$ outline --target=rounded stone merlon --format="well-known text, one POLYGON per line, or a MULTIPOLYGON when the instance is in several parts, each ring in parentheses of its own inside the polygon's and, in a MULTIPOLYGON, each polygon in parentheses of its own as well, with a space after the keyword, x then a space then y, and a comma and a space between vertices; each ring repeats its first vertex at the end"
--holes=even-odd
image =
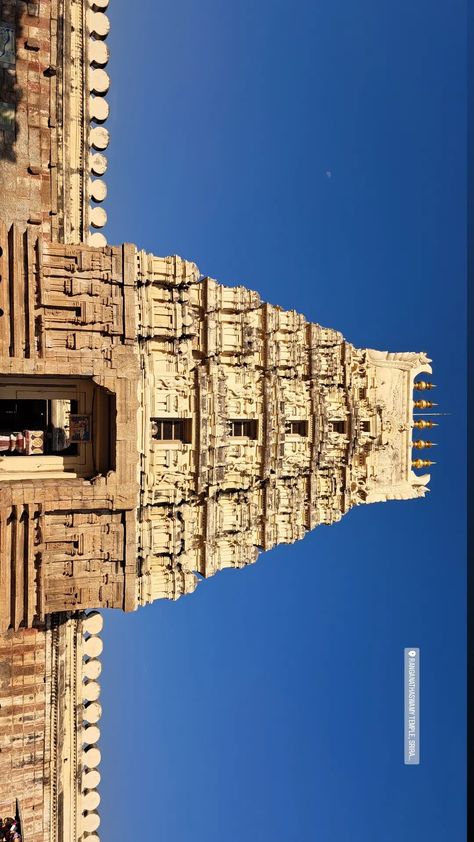
MULTIPOLYGON (((92 609, 85 617, 82 622, 83 631, 92 635, 97 635, 102 631, 104 623, 102 614, 98 611, 92 609)), ((98 157, 104 157, 102 156, 95 156, 98 157)))
POLYGON ((97 725, 89 725, 83 729, 83 742, 88 745, 93 745, 99 741, 100 737, 100 730, 97 725))
POLYGON ((100 153, 90 154, 89 162, 89 166, 92 174, 99 176, 103 175, 106 171, 108 162, 106 157, 100 153))
POLYGON ((82 777, 82 786, 84 790, 91 789, 95 789, 100 785, 101 776, 98 770, 93 769, 84 773, 82 777))
POLYGON ((90 812, 87 812, 83 819, 83 826, 85 831, 89 832, 93 832, 99 827, 100 823, 100 816, 94 811, 90 812))
POLYGON ((94 769, 100 764, 101 760, 101 754, 99 749, 94 746, 87 749, 83 751, 82 756, 82 762, 84 766, 88 769, 94 769))
POLYGON ((97 10, 103 10, 107 8, 109 4, 109 0, 89 0, 89 5, 92 9, 97 10))
POLYGON ((96 126, 91 129, 89 138, 91 146, 95 149, 99 151, 106 149, 109 143, 109 133, 107 129, 100 126, 96 126))
POLYGON ((84 838, 84 842, 100 842, 100 837, 95 833, 88 833, 88 835, 84 838))
POLYGON ((99 179, 91 180, 90 178, 88 187, 89 193, 89 197, 96 202, 100 202, 104 201, 107 195, 107 185, 103 180, 99 179))
POLYGON ((82 797, 82 808, 90 812, 95 811, 98 807, 100 803, 100 795, 94 788, 86 793, 82 797))
POLYGON ((88 237, 87 244, 96 248, 104 248, 107 244, 107 240, 105 236, 100 232, 89 233, 88 237))
POLYGON ((83 715, 84 719, 87 723, 95 724, 100 720, 102 713, 102 709, 101 704, 97 701, 92 701, 85 706, 83 715))
POLYGON ((97 701, 100 695, 100 686, 97 682, 93 681, 87 681, 83 683, 82 692, 82 698, 86 701, 97 701))
POLYGON ((93 67, 101 67, 107 65, 109 58, 109 50, 107 45, 104 41, 89 39, 88 53, 90 62, 93 67))
POLYGON ((90 33, 100 39, 104 38, 108 35, 110 28, 110 22, 107 16, 103 12, 88 10, 87 15, 87 25, 90 33))
POLYGON ((109 90, 110 84, 110 78, 108 74, 105 70, 98 68, 100 69, 93 69, 89 75, 89 91, 98 95, 104 95, 109 90))
POLYGON ((93 207, 90 211, 89 217, 91 225, 95 228, 101 228, 105 226, 107 222, 107 215, 105 210, 101 207, 93 207))
POLYGON ((109 117, 109 103, 101 96, 91 96, 89 99, 89 113, 90 119, 100 123, 104 122, 109 117))
POLYGON ((97 658, 102 653, 103 649, 103 643, 100 637, 94 635, 85 640, 83 646, 83 654, 90 658, 97 658))
POLYGON ((101 673, 102 669, 102 665, 100 661, 95 658, 91 658, 83 663, 83 676, 88 679, 93 680, 97 680, 101 673))

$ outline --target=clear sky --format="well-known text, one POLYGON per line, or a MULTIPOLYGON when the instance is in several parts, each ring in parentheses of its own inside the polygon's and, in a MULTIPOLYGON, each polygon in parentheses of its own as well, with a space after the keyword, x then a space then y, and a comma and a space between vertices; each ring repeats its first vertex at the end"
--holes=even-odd
POLYGON ((309 319, 341 330, 354 345, 394 351, 425 351, 432 357, 440 411, 450 412, 436 431, 437 449, 429 499, 359 507, 334 526, 318 528, 303 541, 265 554, 250 569, 221 573, 176 603, 159 602, 130 616, 106 611, 102 685, 102 840, 124 839, 131 828, 138 839, 172 842, 403 842, 407 839, 457 842, 465 837, 465 458, 466 226, 465 3, 458 0, 312 0, 203 0, 141 1, 110 0, 111 102, 107 213, 109 242, 129 241, 160 255, 177 253, 197 262, 202 272, 226 283, 245 283, 271 302, 300 310, 309 319), (421 765, 409 768, 403 764, 403 649, 406 645, 421 647, 421 765))

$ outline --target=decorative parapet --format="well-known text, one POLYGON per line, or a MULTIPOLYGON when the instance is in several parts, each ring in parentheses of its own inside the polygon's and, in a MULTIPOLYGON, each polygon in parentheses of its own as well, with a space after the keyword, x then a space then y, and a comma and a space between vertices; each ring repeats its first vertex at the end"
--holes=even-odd
POLYGON ((98 724, 102 711, 99 700, 100 688, 98 681, 102 667, 99 659, 103 648, 102 640, 99 636, 103 626, 103 618, 97 611, 88 612, 82 623, 83 643, 82 676, 82 714, 83 718, 82 731, 79 731, 82 748, 81 762, 83 774, 79 776, 80 790, 80 808, 77 814, 82 815, 82 834, 78 833, 78 839, 84 839, 90 842, 98 842, 96 831, 100 824, 100 817, 97 811, 100 803, 100 796, 98 789, 100 778, 99 767, 101 756, 97 745, 100 739, 100 730, 98 724))
POLYGON ((52 689, 49 738, 51 771, 50 808, 50 842, 98 842, 97 830, 100 824, 98 809, 100 802, 99 786, 100 778, 99 767, 101 756, 98 744, 100 737, 99 721, 101 714, 99 677, 101 673, 101 656, 103 645, 100 636, 104 619, 96 610, 85 614, 69 616, 64 622, 60 615, 53 615, 51 627, 52 643, 51 647, 52 689))
POLYGON ((105 96, 111 82, 105 68, 108 62, 109 52, 105 42, 110 28, 109 18, 103 13, 108 5, 108 0, 63 0, 62 67, 61 85, 62 89, 62 141, 60 145, 62 157, 61 165, 64 201, 64 242, 69 243, 86 242, 94 246, 106 246, 106 238, 98 230, 106 224, 107 216, 101 205, 107 194, 106 183, 101 179, 107 168, 107 161, 103 153, 109 142, 108 132, 104 125, 109 113, 109 106, 105 96))

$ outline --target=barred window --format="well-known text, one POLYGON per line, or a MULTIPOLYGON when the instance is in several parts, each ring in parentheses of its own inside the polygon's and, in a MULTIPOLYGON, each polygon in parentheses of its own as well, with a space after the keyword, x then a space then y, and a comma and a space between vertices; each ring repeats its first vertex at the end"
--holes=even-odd
POLYGON ((189 443, 191 440, 191 419, 181 418, 152 418, 152 437, 157 440, 164 441, 179 441, 189 443))
POLYGON ((245 437, 254 440, 257 438, 257 432, 258 426, 256 420, 246 419, 239 420, 235 419, 229 421, 230 429, 230 436, 245 437))
POLYGON ((298 435, 305 438, 308 434, 308 422, 305 420, 291 420, 286 422, 286 432, 290 434, 298 435))

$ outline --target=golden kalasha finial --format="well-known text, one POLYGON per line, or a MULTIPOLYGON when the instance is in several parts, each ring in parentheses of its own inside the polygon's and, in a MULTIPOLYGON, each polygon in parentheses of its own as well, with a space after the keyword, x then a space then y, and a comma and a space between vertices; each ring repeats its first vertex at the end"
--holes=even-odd
POLYGON ((436 385, 430 382, 426 381, 419 381, 414 383, 414 389, 420 391, 430 390, 437 387, 436 386, 436 385))
POLYGON ((425 400, 424 399, 420 400, 414 401, 414 406, 419 409, 424 409, 431 408, 437 406, 437 404, 431 401, 425 400))
POLYGON ((412 447, 416 449, 421 449, 430 448, 437 445, 433 442, 428 440, 424 440, 420 439, 412 442, 412 447))
POLYGON ((413 425, 416 428, 421 429, 432 428, 438 426, 438 424, 434 422, 430 421, 432 420, 418 419, 420 420, 415 421, 413 425))
POLYGON ((435 462, 428 460, 418 459, 412 461, 412 468, 416 468, 419 469, 432 466, 432 465, 436 464, 435 462))

